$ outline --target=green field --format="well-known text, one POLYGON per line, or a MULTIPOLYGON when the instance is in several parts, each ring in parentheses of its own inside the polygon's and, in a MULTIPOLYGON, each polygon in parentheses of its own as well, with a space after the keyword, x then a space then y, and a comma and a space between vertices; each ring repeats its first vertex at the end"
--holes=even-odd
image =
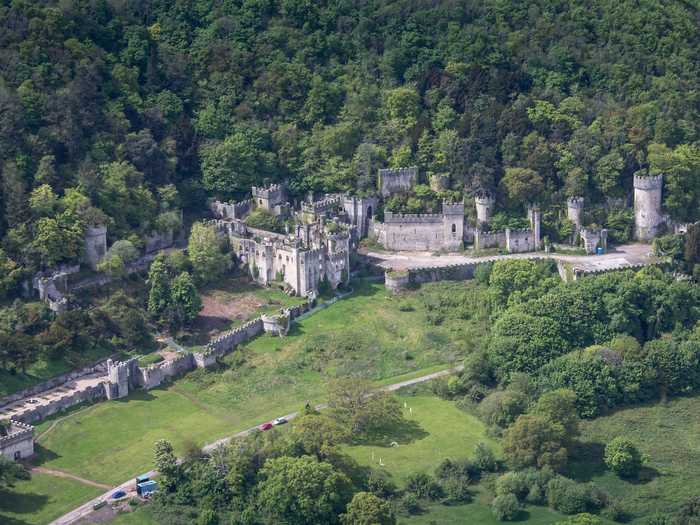
MULTIPOLYGON (((98 404, 42 422, 37 429, 39 440, 37 463, 103 483, 119 483, 151 467, 153 442, 161 437, 171 440, 179 454, 190 441, 200 445, 251 427, 263 421, 298 409, 307 401, 317 402, 324 399, 328 379, 336 375, 360 375, 383 385, 432 372, 456 360, 464 351, 464 340, 469 330, 478 331, 477 322, 442 320, 437 325, 427 320, 427 310, 421 305, 455 289, 470 289, 474 286, 461 284, 428 286, 409 297, 392 297, 382 286, 358 283, 354 294, 296 323, 288 337, 261 336, 229 355, 219 369, 195 371, 167 386, 149 391, 137 391, 126 399, 98 404)), ((36 514, 58 513, 54 507, 72 507, 87 497, 65 503, 60 486, 49 501, 36 507, 36 514)), ((27 491, 31 491, 32 481, 27 484, 27 491)))
POLYGON ((640 517, 656 512, 673 512, 686 500, 699 494, 700 480, 700 396, 674 399, 667 403, 660 403, 624 409, 582 424, 582 445, 578 451, 573 468, 573 472, 579 480, 592 480, 618 499, 633 521, 639 521, 640 517), (624 481, 605 469, 602 457, 605 444, 615 437, 620 435, 628 437, 635 442, 642 453, 648 455, 649 461, 638 481, 624 481))
POLYGON ((405 403, 404 413, 407 423, 403 429, 394 434, 388 433, 375 439, 372 445, 346 447, 345 451, 360 463, 370 465, 386 472, 399 486, 410 473, 423 472, 431 474, 443 459, 455 459, 467 457, 471 455, 478 442, 485 442, 498 452, 498 444, 485 435, 486 427, 479 419, 458 409, 453 402, 426 395, 399 398, 405 403), (390 446, 392 442, 396 442, 398 446, 390 446), (380 458, 384 466, 379 465, 380 458))
MULTIPOLYGON (((486 428, 479 419, 456 408, 454 403, 424 394, 413 396, 402 396, 400 401, 405 402, 404 414, 409 424, 406 430, 378 438, 379 444, 345 447, 344 451, 361 464, 385 471, 401 489, 408 474, 419 472, 433 473, 438 464, 445 458, 456 459, 470 457, 477 443, 486 442, 498 453, 500 445, 486 435, 486 428), (392 441, 398 442, 398 447, 389 446, 392 441), (384 466, 379 466, 380 457, 384 466)), ((398 522, 406 525, 451 524, 495 525, 499 523, 491 514, 490 501, 492 496, 483 485, 474 485, 474 502, 468 504, 449 506, 435 504, 427 505, 421 515, 402 518, 398 522)), ((528 506, 521 515, 519 522, 534 525, 549 525, 562 519, 562 515, 545 507, 528 506)))
POLYGON ((31 480, 17 482, 11 491, 0 491, 0 523, 7 525, 35 524, 39 525, 47 523, 71 510, 86 501, 101 494, 105 490, 85 485, 72 480, 41 474, 33 473, 31 480))

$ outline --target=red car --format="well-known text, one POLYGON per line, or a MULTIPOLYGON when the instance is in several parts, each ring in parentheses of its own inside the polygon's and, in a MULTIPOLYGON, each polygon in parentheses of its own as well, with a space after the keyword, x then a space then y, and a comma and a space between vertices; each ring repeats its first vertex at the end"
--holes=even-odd
POLYGON ((267 422, 262 424, 258 427, 260 431, 265 431, 273 428, 273 424, 271 422, 267 422))

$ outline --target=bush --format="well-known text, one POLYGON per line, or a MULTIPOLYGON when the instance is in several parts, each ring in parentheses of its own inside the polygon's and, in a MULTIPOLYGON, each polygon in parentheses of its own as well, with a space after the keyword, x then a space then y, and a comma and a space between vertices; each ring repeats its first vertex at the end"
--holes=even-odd
POLYGON ((423 473, 417 473, 407 477, 406 490, 411 493, 422 499, 427 499, 434 500, 439 499, 442 495, 442 490, 440 486, 430 475, 423 473))
POLYGON ((605 495, 602 493, 591 484, 579 484, 572 480, 561 476, 557 476, 549 481, 547 485, 547 497, 549 506, 553 509, 561 512, 565 514, 575 514, 598 510, 604 505, 605 495))
POLYGON ((524 499, 527 495, 529 491, 529 481, 525 473, 521 472, 507 472, 499 477, 496 481, 495 488, 495 492, 497 496, 503 496, 509 494, 513 494, 520 500, 524 499))
POLYGON ((453 478, 458 479, 469 480, 479 474, 478 471, 469 459, 455 460, 445 459, 437 466, 435 473, 436 478, 442 481, 453 478))
POLYGON ((508 494, 495 497, 491 504, 493 516, 500 521, 513 521, 520 512, 521 508, 518 500, 514 494, 508 494))
POLYGON ((367 482, 367 488, 369 492, 380 498, 386 499, 394 496, 397 490, 396 486, 392 483, 384 473, 379 471, 372 471, 368 477, 367 482))
POLYGON ((402 511, 410 515, 418 514, 422 510, 418 499, 414 493, 408 492, 401 497, 400 503, 400 507, 402 511))
POLYGON ((629 439, 622 437, 617 437, 608 443, 605 449, 604 459, 607 466, 616 473, 619 477, 630 478, 637 477, 643 464, 643 459, 640 453, 636 447, 629 439))
POLYGON ((445 497, 444 502, 448 504, 459 503, 466 503, 471 501, 472 496, 469 490, 469 480, 464 478, 458 478, 449 478, 442 482, 442 491, 445 497))
POLYGON ((481 442, 476 445, 474 452, 474 457, 471 464, 480 472, 494 472, 498 470, 498 464, 495 455, 491 449, 487 444, 481 442))

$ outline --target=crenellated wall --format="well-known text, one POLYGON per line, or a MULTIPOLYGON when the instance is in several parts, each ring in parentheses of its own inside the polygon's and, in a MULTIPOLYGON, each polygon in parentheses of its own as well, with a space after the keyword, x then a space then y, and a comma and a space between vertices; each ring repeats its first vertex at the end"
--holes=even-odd
POLYGON ((403 167, 405 168, 387 169, 380 169, 378 179, 380 192, 383 197, 387 197, 395 193, 401 193, 409 191, 417 182, 418 178, 418 167, 403 167))
POLYGON ((32 426, 16 420, 10 420, 9 432, 8 435, 0 437, 0 454, 11 460, 19 460, 28 458, 34 455, 34 429, 32 426))

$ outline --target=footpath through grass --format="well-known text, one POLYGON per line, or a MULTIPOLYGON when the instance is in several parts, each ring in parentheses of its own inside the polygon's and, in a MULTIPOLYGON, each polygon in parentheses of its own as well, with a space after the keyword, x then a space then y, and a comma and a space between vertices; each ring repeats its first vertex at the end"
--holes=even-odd
MULTIPOLYGON (((160 438, 171 440, 177 453, 182 453, 189 442, 199 446, 300 408, 307 401, 324 401, 327 381, 334 376, 352 374, 368 378, 378 384, 387 384, 430 373, 453 363, 463 353, 465 330, 478 331, 476 323, 453 323, 448 316, 437 320, 430 317, 436 310, 423 306, 457 290, 469 289, 463 284, 428 286, 414 294, 398 298, 389 294, 382 285, 358 283, 352 295, 300 321, 286 337, 261 336, 229 355, 218 369, 195 371, 167 386, 149 391, 136 391, 126 399, 96 404, 68 417, 60 416, 42 422, 37 429, 37 436, 48 430, 39 442, 37 463, 49 468, 55 468, 98 482, 116 484, 151 468, 153 443, 160 438)), ((40 501, 33 511, 38 516, 59 514, 89 499, 92 493, 79 498, 59 484, 49 500, 40 501)), ((26 493, 41 494, 41 486, 33 491, 33 479, 25 485, 26 493)), ((32 516, 28 523, 43 522, 32 516)), ((6 511, 16 511, 11 502, 6 511)))
POLYGON ((18 481, 11 490, 0 490, 0 524, 5 525, 20 525, 24 524, 39 525, 46 524, 85 502, 105 492, 101 489, 86 485, 73 480, 35 473, 30 481, 18 481))

